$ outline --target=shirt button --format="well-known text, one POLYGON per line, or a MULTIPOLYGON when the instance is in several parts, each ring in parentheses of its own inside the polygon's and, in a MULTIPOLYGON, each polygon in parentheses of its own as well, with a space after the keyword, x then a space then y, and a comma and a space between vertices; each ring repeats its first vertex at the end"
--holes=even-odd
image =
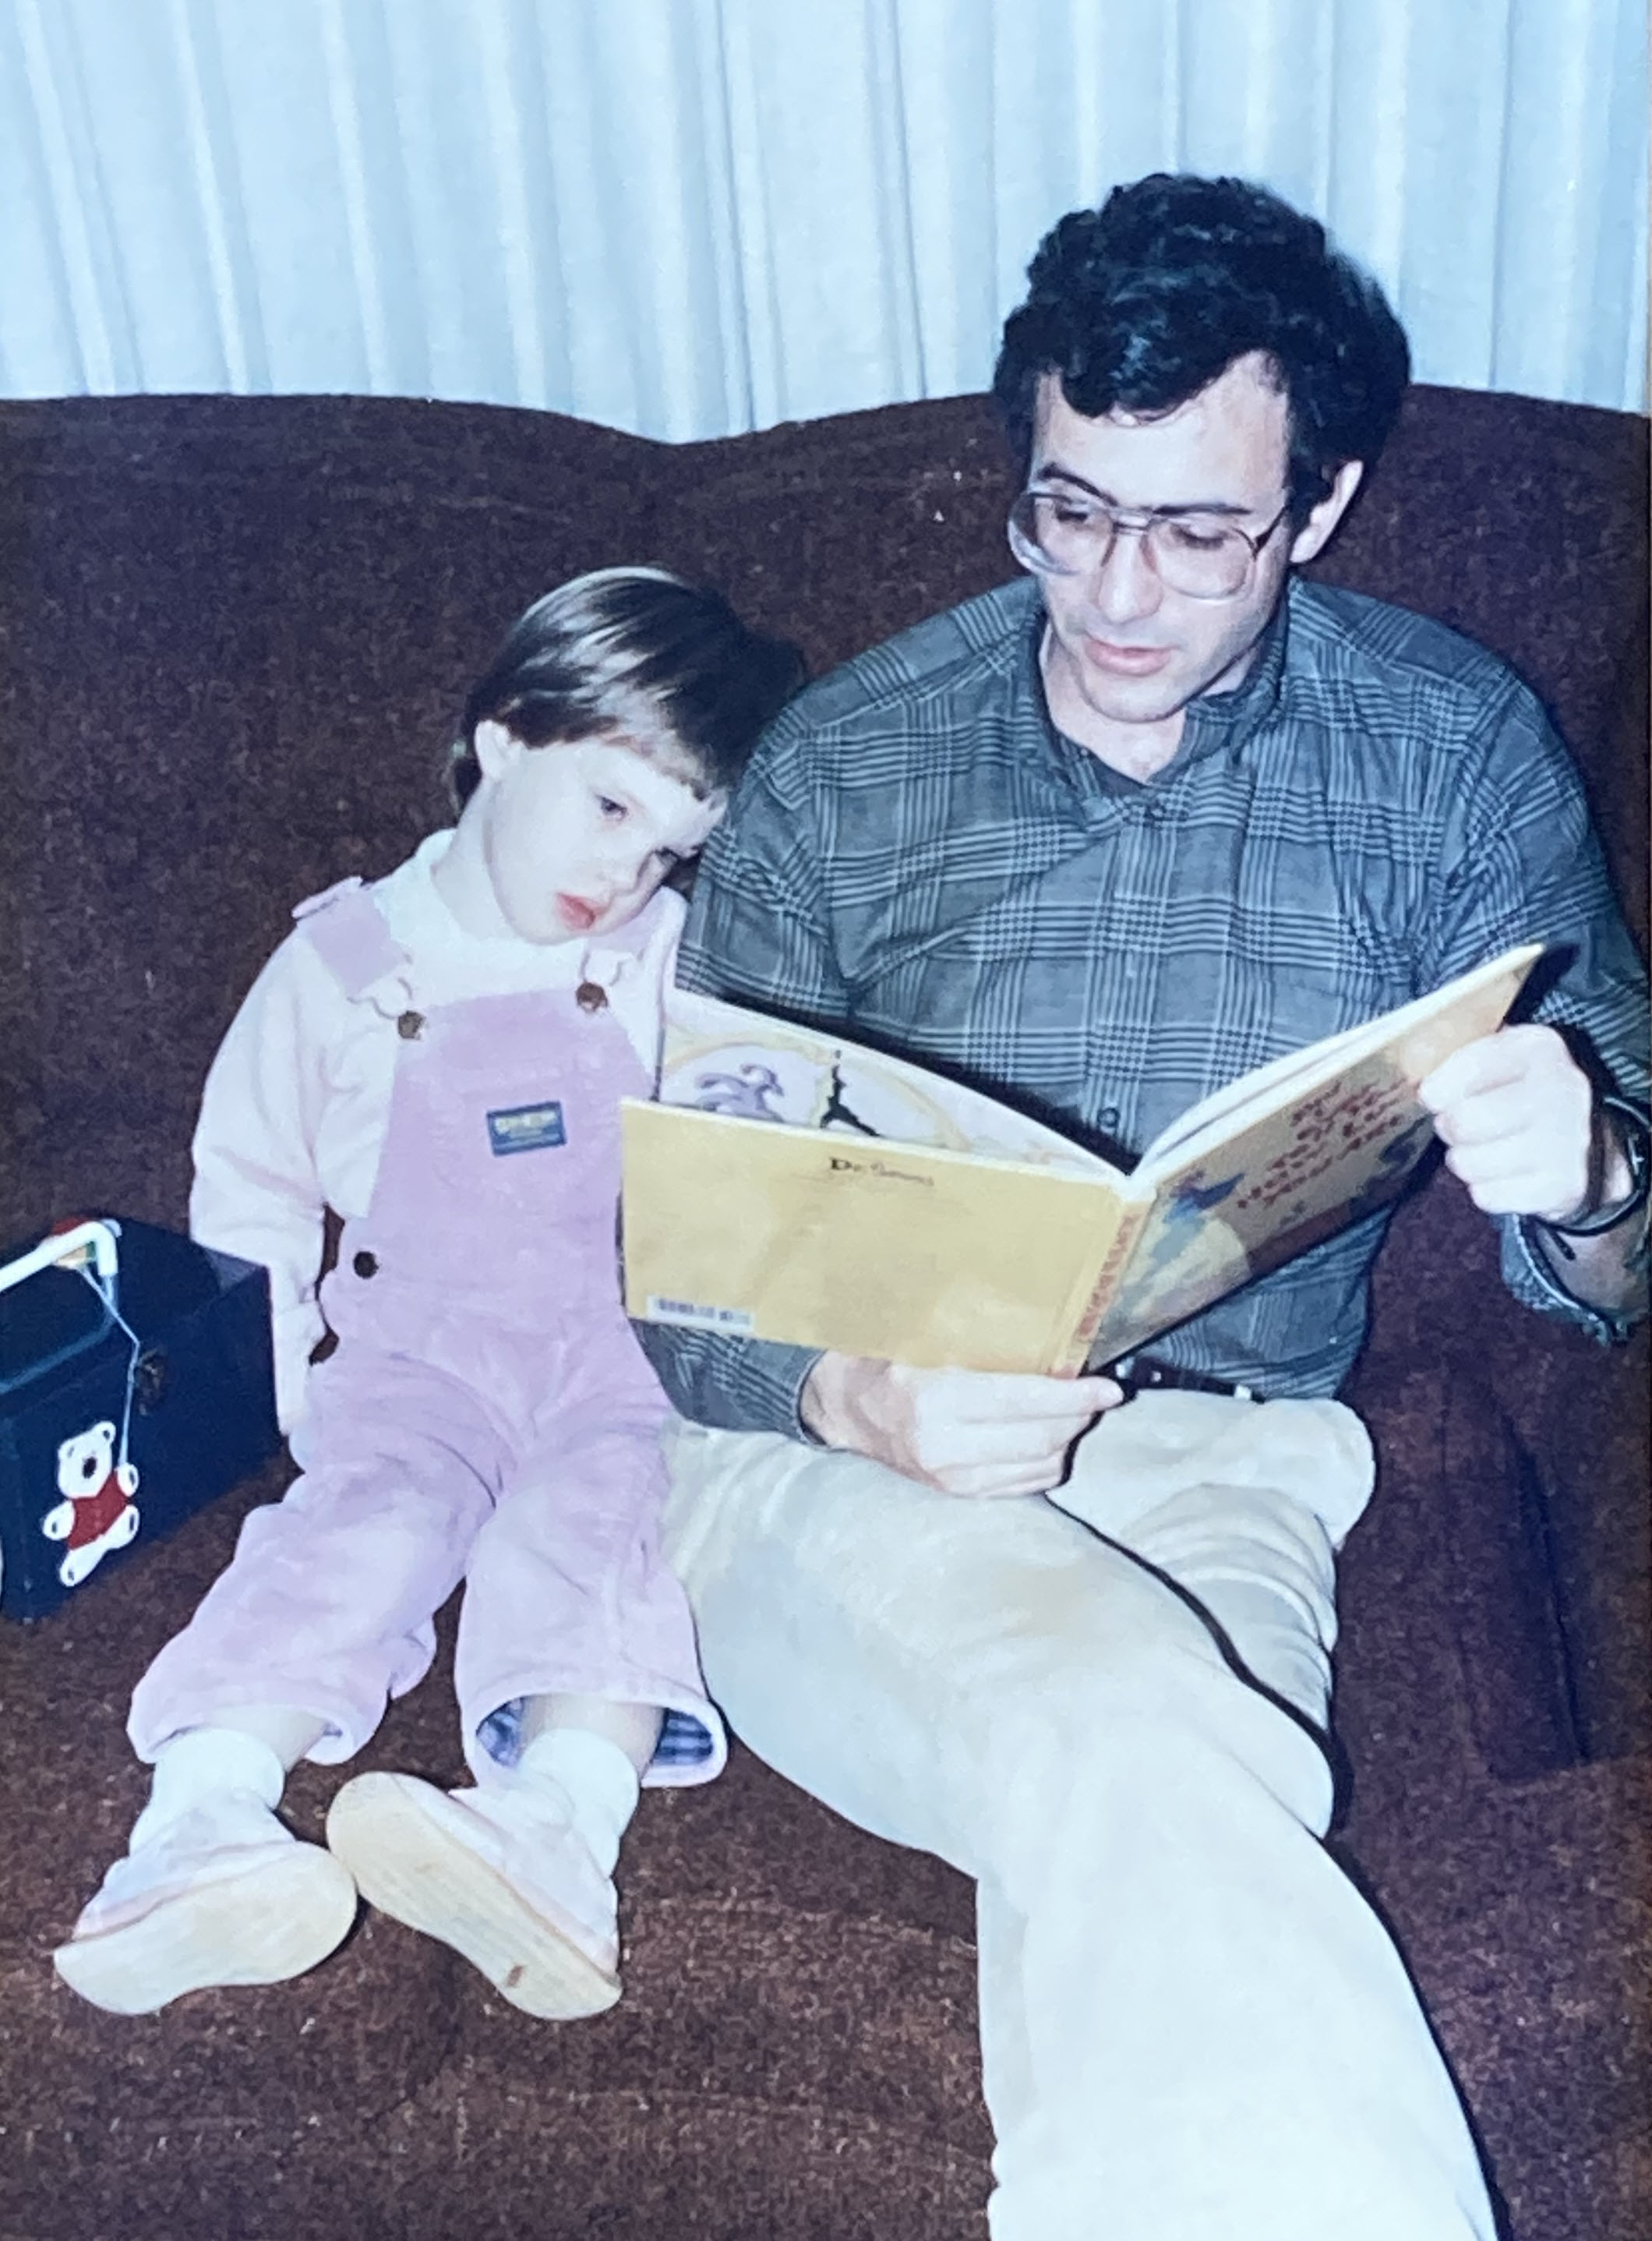
POLYGON ((1097 1115, 1097 1121, 1100 1126, 1109 1128, 1117 1125, 1120 1118, 1120 1110, 1116 1106, 1109 1105, 1102 1107, 1097 1115))
POLYGON ((376 1256, 369 1250, 360 1250, 354 1254, 351 1264, 355 1274, 362 1279, 370 1279, 377 1273, 379 1265, 376 1256))

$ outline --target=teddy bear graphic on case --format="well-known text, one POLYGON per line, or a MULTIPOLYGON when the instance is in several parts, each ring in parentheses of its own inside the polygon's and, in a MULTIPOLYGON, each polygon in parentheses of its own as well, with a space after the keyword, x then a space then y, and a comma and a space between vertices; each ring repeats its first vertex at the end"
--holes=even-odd
POLYGON ((130 1543, 138 1529, 140 1514, 131 1499, 138 1486, 138 1472, 130 1462, 114 1462, 116 1426, 107 1419, 62 1442, 57 1448, 57 1487, 64 1498, 48 1511, 41 1524, 46 1538, 68 1543, 57 1574, 64 1587, 74 1588, 90 1575, 107 1552, 130 1543))

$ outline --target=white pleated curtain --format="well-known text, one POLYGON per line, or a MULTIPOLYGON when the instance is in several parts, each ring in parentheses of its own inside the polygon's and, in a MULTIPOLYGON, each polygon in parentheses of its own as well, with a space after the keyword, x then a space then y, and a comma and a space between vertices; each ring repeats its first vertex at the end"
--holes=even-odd
POLYGON ((0 392, 316 391, 425 395, 553 408, 664 438, 691 438, 903 398, 981 389, 1036 238, 1058 215, 1151 168, 1230 171, 1264 179, 1321 216, 1388 286, 1410 331, 1421 378, 1640 409, 1646 392, 1646 40, 1642 0, 0 0, 0 392))

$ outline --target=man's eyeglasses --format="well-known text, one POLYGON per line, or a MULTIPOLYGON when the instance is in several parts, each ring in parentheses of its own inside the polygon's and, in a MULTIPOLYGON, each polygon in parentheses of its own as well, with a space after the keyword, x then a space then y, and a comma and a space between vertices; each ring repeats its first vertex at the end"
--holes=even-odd
POLYGON ((1009 512, 1008 541, 1021 565, 1041 575, 1089 576, 1106 564, 1121 533, 1140 535, 1148 561, 1166 588, 1199 600, 1235 598, 1249 585, 1258 555, 1290 512, 1289 501, 1260 532, 1248 532, 1221 514, 1153 509, 1135 511, 1116 509, 1096 497, 1035 486, 1022 492, 1009 512))

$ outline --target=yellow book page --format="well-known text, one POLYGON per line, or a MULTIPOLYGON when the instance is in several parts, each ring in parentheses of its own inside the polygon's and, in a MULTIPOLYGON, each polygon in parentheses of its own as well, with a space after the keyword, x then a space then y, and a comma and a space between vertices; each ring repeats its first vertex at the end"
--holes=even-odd
POLYGON ((1076 1368, 1072 1342, 1129 1202, 1108 1184, 1022 1165, 626 1100, 623 1107, 626 1308, 638 1318, 931 1366, 1043 1372, 1076 1368))
POLYGON ((1373 1051, 1388 1051, 1396 1067, 1420 1080, 1459 1045, 1499 1027, 1544 947, 1529 943, 1511 949, 1417 1000, 1258 1067, 1188 1109, 1149 1146, 1137 1170, 1162 1171, 1171 1160, 1182 1160, 1227 1138, 1251 1116, 1280 1111, 1373 1051))
POLYGON ((1373 1026, 1385 1032, 1336 1038, 1337 1064, 1297 1074, 1277 1096, 1243 1102, 1216 1127, 1199 1128, 1176 1151, 1137 1170, 1135 1181, 1153 1188, 1155 1201, 1121 1284, 1099 1322, 1091 1359, 1110 1359, 1126 1352, 1393 1200, 1434 1140, 1432 1120, 1416 1096, 1417 1084, 1455 1049, 1498 1027, 1541 949, 1535 946, 1513 953, 1373 1026))

